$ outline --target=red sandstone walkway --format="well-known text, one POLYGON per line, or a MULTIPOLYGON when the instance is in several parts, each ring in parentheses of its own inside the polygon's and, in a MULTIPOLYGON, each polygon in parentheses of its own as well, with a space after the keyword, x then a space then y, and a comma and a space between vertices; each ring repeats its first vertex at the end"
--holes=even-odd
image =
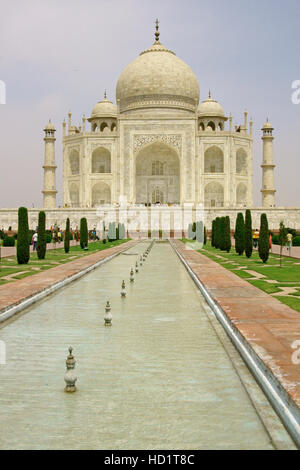
POLYGON ((213 298, 223 310, 227 316, 251 346, 258 356, 268 367, 281 383, 295 403, 300 407, 300 365, 293 364, 292 357, 294 350, 291 346, 295 340, 300 340, 300 314, 234 274, 205 256, 193 250, 186 250, 184 244, 177 240, 172 242, 198 278, 213 298))
POLYGON ((5 284, 0 287, 0 313, 9 307, 19 303, 35 294, 40 292, 54 284, 73 275, 78 273, 86 268, 93 265, 111 255, 117 253, 121 252, 129 248, 137 242, 135 241, 129 241, 129 242, 94 253, 56 267, 51 268, 43 272, 16 281, 11 284, 5 284))

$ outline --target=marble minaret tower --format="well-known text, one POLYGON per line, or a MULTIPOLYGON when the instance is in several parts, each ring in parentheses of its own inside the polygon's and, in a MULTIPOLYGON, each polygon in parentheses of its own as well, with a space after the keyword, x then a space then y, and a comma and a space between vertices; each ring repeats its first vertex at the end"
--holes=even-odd
POLYGON ((262 168, 262 187, 261 191, 262 195, 262 207, 267 208, 275 207, 275 193, 276 191, 274 185, 274 169, 275 167, 273 157, 273 142, 274 138, 273 133, 274 128, 272 126, 267 120, 262 129, 263 133, 262 139, 263 141, 263 161, 261 166, 262 168))
POLYGON ((44 170, 44 184, 42 193, 44 197, 43 204, 44 209, 51 209, 56 207, 56 196, 57 192, 56 187, 56 169, 57 167, 55 163, 55 129, 53 125, 49 119, 49 123, 46 125, 44 130, 45 134, 44 140, 45 142, 45 156, 43 168, 44 170))

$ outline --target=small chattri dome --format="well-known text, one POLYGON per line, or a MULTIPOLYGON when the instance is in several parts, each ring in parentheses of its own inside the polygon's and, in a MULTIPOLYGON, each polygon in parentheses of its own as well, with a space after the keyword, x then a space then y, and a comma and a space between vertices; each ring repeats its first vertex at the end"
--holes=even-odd
POLYGON ((222 107, 217 101, 212 99, 210 93, 208 99, 204 101, 200 104, 198 108, 198 112, 199 116, 204 117, 225 117, 225 115, 224 111, 222 107))
POLYGON ((116 116, 117 114, 117 106, 107 99, 105 93, 105 95, 104 99, 98 102, 94 107, 91 114, 91 118, 101 117, 105 117, 116 116))
POLYGON ((53 124, 52 125, 50 118, 49 121, 45 127, 44 131, 45 129, 45 131, 47 130, 51 130, 55 131, 55 128, 53 124))
POLYGON ((273 126, 271 124, 268 120, 268 118, 265 124, 264 123, 263 129, 268 129, 273 130, 273 126))

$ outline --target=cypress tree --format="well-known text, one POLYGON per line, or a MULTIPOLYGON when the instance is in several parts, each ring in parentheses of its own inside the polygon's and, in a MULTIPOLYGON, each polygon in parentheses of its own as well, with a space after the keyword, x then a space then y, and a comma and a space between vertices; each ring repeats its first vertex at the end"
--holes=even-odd
POLYGON ((269 235, 268 222, 266 214, 262 214, 261 216, 260 235, 259 234, 258 248, 259 256, 263 262, 264 263, 266 263, 268 259, 269 255, 269 235))
POLYGON ((70 247, 70 222, 69 218, 67 218, 66 225, 64 241, 64 249, 65 253, 69 253, 70 247))
POLYGON ((220 219, 218 216, 215 220, 215 248, 219 248, 219 225, 220 219))
POLYGON ((222 250, 223 244, 223 231, 222 233, 223 225, 223 217, 219 217, 218 220, 218 232, 217 230, 218 236, 218 247, 221 251, 222 250))
POLYGON ((80 245, 82 249, 88 246, 88 231, 87 220, 84 216, 80 221, 80 245))
POLYGON ((245 233, 244 218, 242 213, 238 213, 236 221, 235 236, 235 249, 237 254, 241 255, 243 254, 245 247, 245 233))
POLYGON ((225 249, 225 237, 226 223, 226 219, 225 217, 221 217, 220 220, 220 240, 219 247, 223 252, 225 249))
POLYGON ((222 243, 222 218, 220 217, 218 217, 217 226, 217 239, 218 249, 221 249, 222 243))
POLYGON ((40 211, 39 213, 38 224, 38 228, 37 249, 37 255, 39 259, 45 259, 47 242, 46 241, 46 232, 45 228, 46 220, 46 215, 44 211, 40 211))
POLYGON ((217 248, 217 217, 214 221, 214 247, 217 248))
POLYGON ((213 246, 216 247, 216 219, 214 219, 213 224, 213 246))
POLYGON ((282 220, 280 223, 279 233, 278 237, 280 248, 280 267, 282 267, 282 252, 283 246, 287 244, 288 239, 287 238, 288 230, 285 226, 282 220))
POLYGON ((204 239, 203 242, 205 246, 207 242, 207 235, 206 226, 204 226, 204 239))
POLYGON ((28 219, 28 212, 26 207, 20 207, 18 211, 18 225, 17 248, 17 258, 18 264, 27 264, 29 260, 30 256, 29 234, 28 219))
POLYGON ((231 249, 231 233, 230 224, 230 220, 229 216, 226 216, 225 219, 225 224, 224 249, 226 251, 229 253, 231 249))
POLYGON ((214 247, 215 245, 214 239, 215 237, 215 218, 212 222, 211 235, 211 246, 214 247))
POLYGON ((245 218, 245 253, 248 259, 252 256, 253 246, 252 224, 252 221, 251 212, 248 208, 246 211, 245 218))

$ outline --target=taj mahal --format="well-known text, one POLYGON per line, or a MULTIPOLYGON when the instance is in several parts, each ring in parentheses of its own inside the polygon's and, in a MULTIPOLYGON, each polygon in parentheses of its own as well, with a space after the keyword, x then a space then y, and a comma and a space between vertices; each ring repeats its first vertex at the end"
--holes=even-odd
MULTIPOLYGON (((157 22, 154 44, 142 53, 124 69, 118 80, 116 92, 116 106, 105 97, 95 105, 88 120, 91 129, 87 132, 85 117, 80 129, 72 125, 70 113, 67 132, 64 124, 63 154, 64 182, 64 207, 92 207, 107 203, 117 203, 122 193, 131 204, 164 204, 201 203, 208 207, 219 207, 252 206, 252 121, 248 129, 246 113, 244 124, 233 130, 231 117, 226 117, 222 106, 210 96, 199 105, 200 91, 197 78, 190 67, 160 42, 157 22)), ((51 192, 54 179, 46 176, 44 194, 46 208, 56 207, 55 194, 51 192)), ((268 177, 265 201, 267 208, 274 205, 274 191, 272 179, 268 177)))
MULTIPOLYGON (((72 125, 72 113, 68 113, 68 121, 63 123, 62 157, 63 161, 63 207, 57 208, 55 141, 55 128, 51 120, 45 127, 44 186, 42 190, 48 223, 62 223, 69 216, 73 225, 78 225, 81 215, 87 217, 89 223, 95 225, 100 223, 99 208, 104 210, 108 205, 117 207, 121 198, 125 198, 129 207, 142 208, 157 207, 163 210, 177 211, 186 204, 203 206, 208 227, 216 215, 229 215, 234 222, 237 212, 249 207, 253 210, 254 224, 258 225, 261 213, 266 211, 271 227, 278 227, 281 219, 290 227, 299 227, 300 208, 276 208, 275 201, 273 146, 273 128, 268 119, 262 127, 262 166, 261 207, 253 208, 253 123, 245 110, 243 123, 233 126, 233 115, 227 116, 224 110, 209 91, 207 98, 200 102, 200 89, 197 77, 188 65, 160 42, 159 25, 156 21, 155 42, 125 68, 118 79, 116 90, 116 105, 106 97, 94 105, 89 118, 83 116, 81 126, 72 125)), ((0 224, 13 226, 16 222, 16 212, 10 209, 1 209, 0 214, 0 224)), ((36 223, 38 211, 33 209, 29 211, 32 224, 36 223)))

